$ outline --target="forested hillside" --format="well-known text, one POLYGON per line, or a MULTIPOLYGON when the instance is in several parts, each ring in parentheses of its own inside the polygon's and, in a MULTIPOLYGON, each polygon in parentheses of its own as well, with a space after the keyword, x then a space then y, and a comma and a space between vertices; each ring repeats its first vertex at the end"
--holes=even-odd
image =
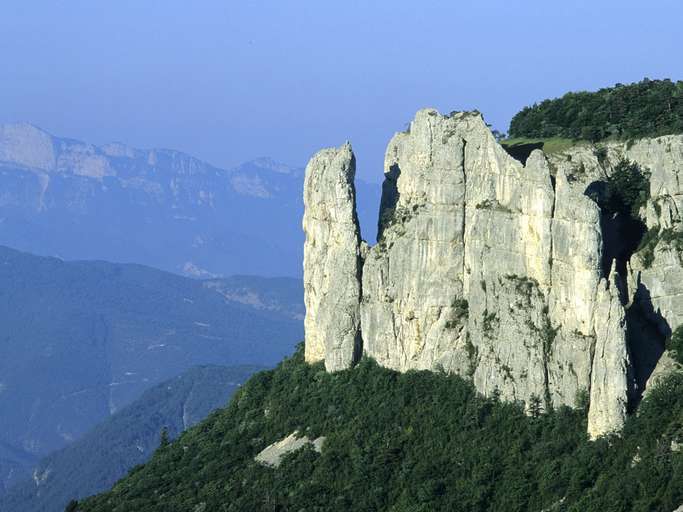
POLYGON ((2 329, 0 356, 0 443, 15 449, 0 449, 0 480, 10 483, 20 470, 26 471, 26 455, 40 458, 74 441, 95 425, 140 396, 145 390, 194 366, 206 364, 272 366, 292 350, 303 334, 302 322, 291 312, 300 309, 301 297, 292 303, 300 283, 295 280, 273 280, 267 298, 258 290, 267 287, 261 279, 256 286, 249 285, 249 279, 204 282, 137 265, 121 265, 104 262, 67 262, 54 258, 43 258, 0 246, 0 322, 2 329))
POLYGON ((227 408, 217 412, 169 445, 158 450, 152 460, 115 485, 112 491, 90 499, 73 508, 85 512, 122 512, 335 510, 454 511, 572 511, 579 512, 672 511, 683 502, 683 375, 674 375, 652 390, 636 415, 629 418, 622 436, 611 436, 589 443, 586 434, 586 402, 580 403, 578 409, 562 408, 543 414, 533 407, 527 417, 519 405, 483 398, 467 382, 456 376, 424 371, 393 372, 365 358, 356 368, 330 374, 320 365, 304 364, 302 349, 273 370, 257 374, 238 392, 227 408), (285 456, 279 468, 264 466, 254 461, 255 454, 296 430, 312 439, 325 436, 320 454, 310 444, 285 456))
POLYGON ((161 433, 165 428, 169 440, 206 417, 211 411, 226 404, 228 399, 258 367, 235 367, 203 366, 191 369, 179 376, 164 382, 147 391, 138 399, 97 426, 77 441, 45 458, 38 464, 33 477, 9 490, 6 495, 0 495, 0 510, 28 512, 61 512, 71 499, 86 497, 108 488, 134 466, 146 461, 159 446, 161 433))
POLYGON ((558 99, 548 99, 524 108, 512 118, 509 129, 509 137, 514 138, 550 138, 554 137, 598 141, 610 138, 623 139, 635 139, 683 132, 683 81, 659 80, 644 79, 640 82, 627 85, 617 84, 613 87, 601 89, 595 92, 570 92, 558 99))

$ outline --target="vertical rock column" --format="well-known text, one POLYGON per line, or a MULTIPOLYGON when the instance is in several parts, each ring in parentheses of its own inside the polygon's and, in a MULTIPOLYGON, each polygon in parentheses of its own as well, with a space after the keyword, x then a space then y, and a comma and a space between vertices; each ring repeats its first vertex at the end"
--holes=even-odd
POLYGON ((360 231, 356 213, 354 180, 355 174, 355 158, 350 145, 347 143, 339 148, 323 149, 313 157, 307 166, 304 188, 304 207, 303 227, 306 237, 304 248, 304 297, 306 309, 305 326, 305 358, 308 363, 324 360, 327 371, 336 371, 350 367, 361 354, 360 319, 361 275, 362 264, 360 231))
POLYGON ((630 361, 626 342, 625 319, 624 310, 619 300, 616 282, 618 278, 614 270, 607 280, 601 280, 598 288, 594 316, 594 327, 596 335, 596 342, 591 374, 590 403, 588 415, 588 433, 592 439, 621 430, 625 420, 627 407, 630 376, 630 361))
POLYGON ((439 367, 449 370, 461 360, 464 373, 468 366, 462 334, 467 317, 467 303, 463 297, 463 240, 465 177, 463 171, 463 155, 466 147, 459 127, 465 114, 451 119, 432 109, 418 111, 408 131, 396 134, 390 142, 385 155, 385 176, 380 211, 378 243, 370 249, 363 271, 363 303, 361 307, 365 353, 381 365, 401 371, 413 368, 432 369, 439 367))
POLYGON ((602 239, 599 208, 593 201, 583 194, 583 190, 572 187, 562 169, 557 169, 555 190, 556 196, 552 228, 552 284, 549 294, 549 319, 552 326, 559 327, 547 351, 548 392, 553 406, 576 405, 582 394, 590 390, 592 359, 596 342, 596 333, 593 319, 596 307, 597 292, 602 274, 602 239))

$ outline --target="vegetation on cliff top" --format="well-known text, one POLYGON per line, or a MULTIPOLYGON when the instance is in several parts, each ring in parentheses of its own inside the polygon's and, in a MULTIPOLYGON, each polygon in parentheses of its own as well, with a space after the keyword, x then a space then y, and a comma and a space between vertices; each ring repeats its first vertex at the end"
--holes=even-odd
POLYGON ((518 137, 500 140, 500 145, 514 158, 524 163, 532 151, 536 149, 540 149, 547 154, 558 153, 566 150, 581 142, 570 139, 557 137, 549 138, 537 138, 518 137))
POLYGON ((558 99, 548 99, 523 109, 514 116, 510 124, 509 136, 516 138, 522 137, 538 139, 555 137, 578 140, 600 141, 610 138, 624 140, 658 136, 683 132, 683 81, 659 80, 646 79, 640 82, 627 85, 617 84, 613 87, 601 89, 595 92, 570 92, 558 99))
POLYGON ((83 512, 297 510, 490 511, 560 510, 590 512, 672 510, 683 502, 683 454, 675 448, 683 436, 683 376, 672 377, 653 390, 640 407, 638 416, 629 417, 622 436, 589 442, 586 437, 586 412, 564 408, 527 417, 519 405, 481 397, 465 379, 441 373, 410 371, 402 374, 383 368, 366 358, 354 369, 328 374, 321 364, 305 365, 301 350, 273 370, 257 374, 237 393, 227 408, 217 412, 166 447, 160 448, 150 462, 137 468, 110 491, 72 507, 83 512), (279 468, 262 467, 252 459, 265 447, 297 430, 311 437, 326 436, 321 454, 308 447, 287 455, 279 468))
POLYGON ((650 172, 640 167, 637 163, 626 160, 622 160, 616 164, 600 190, 587 190, 587 195, 595 200, 603 211, 611 215, 620 214, 636 219, 640 218, 640 211, 646 204, 650 196, 650 172))

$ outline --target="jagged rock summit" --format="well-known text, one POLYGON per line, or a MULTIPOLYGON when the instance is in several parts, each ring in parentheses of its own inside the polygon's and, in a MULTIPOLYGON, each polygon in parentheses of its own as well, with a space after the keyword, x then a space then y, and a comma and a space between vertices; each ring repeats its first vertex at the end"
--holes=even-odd
MULTIPOLYGON (((360 240, 353 183, 355 160, 350 145, 320 151, 310 162, 306 171, 304 230, 306 234, 304 266, 306 314, 306 361, 324 360, 329 372, 350 367, 364 353, 382 365, 401 371, 412 369, 442 369, 469 378, 480 392, 526 403, 528 408, 575 406, 589 398, 588 430, 592 438, 621 429, 629 403, 645 384, 636 382, 630 346, 637 333, 629 333, 629 283, 641 275, 619 273, 609 258, 605 261, 605 213, 585 193, 588 182, 576 179, 574 166, 582 161, 584 176, 598 179, 609 173, 609 157, 590 161, 577 147, 573 165, 571 153, 554 159, 536 149, 524 164, 510 156, 494 137, 478 112, 464 112, 442 115, 432 109, 419 110, 407 131, 395 134, 386 151, 377 244, 369 248, 360 240)), ((645 149, 634 155, 650 168, 662 160, 661 156, 645 149)), ((623 158, 626 147, 610 147, 613 159, 623 158)), ((662 347, 651 348, 661 355, 662 347)))

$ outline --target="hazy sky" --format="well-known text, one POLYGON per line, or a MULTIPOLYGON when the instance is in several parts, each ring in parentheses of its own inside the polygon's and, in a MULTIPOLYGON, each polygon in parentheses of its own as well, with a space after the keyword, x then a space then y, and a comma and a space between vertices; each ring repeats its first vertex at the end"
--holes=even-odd
POLYGON ((302 166, 317 149, 351 140, 357 153, 359 176, 375 181, 381 178, 384 147, 393 133, 403 128, 419 107, 434 106, 443 112, 478 108, 495 127, 505 130, 512 115, 524 105, 574 89, 590 89, 645 77, 683 79, 683 4, 680 0, 628 1, 437 1, 149 0, 2 0, 0 7, 0 122, 29 121, 55 134, 97 143, 120 141, 137 147, 166 147, 184 150, 219 166, 229 166, 264 154, 287 163, 302 166))

